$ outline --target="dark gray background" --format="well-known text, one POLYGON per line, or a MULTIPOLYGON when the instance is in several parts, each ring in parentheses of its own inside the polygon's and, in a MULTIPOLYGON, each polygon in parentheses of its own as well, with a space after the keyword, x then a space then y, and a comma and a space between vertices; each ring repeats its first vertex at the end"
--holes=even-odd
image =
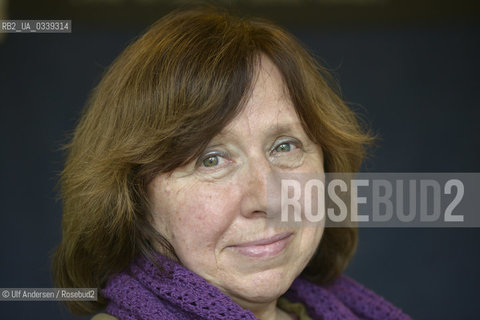
MULTIPOLYGON (((480 80, 480 24, 455 22, 451 23, 355 26, 337 28, 330 26, 293 26, 288 29, 313 50, 336 75, 346 100, 360 112, 380 139, 363 170, 399 172, 480 172, 480 80)), ((70 34, 8 35, 0 45, 0 244, 0 287, 52 287, 49 256, 60 239, 61 204, 54 189, 63 159, 59 147, 73 128, 89 92, 97 83, 106 67, 146 25, 120 28, 99 27, 77 23, 70 34)), ((361 229, 358 252, 347 271, 349 275, 403 309, 416 319, 478 319, 480 257, 479 253, 480 229, 361 229)), ((2 302, 0 306, 0 319, 74 319, 59 302, 2 302)))

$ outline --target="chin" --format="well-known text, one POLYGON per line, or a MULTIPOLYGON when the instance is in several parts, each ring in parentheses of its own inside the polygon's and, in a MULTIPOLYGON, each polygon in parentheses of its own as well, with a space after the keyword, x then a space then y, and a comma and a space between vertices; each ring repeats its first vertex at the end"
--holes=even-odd
POLYGON ((247 277, 242 280, 242 283, 238 283, 235 295, 249 301, 260 303, 270 302, 276 299, 282 295, 288 290, 295 278, 297 274, 283 270, 268 270, 247 277))

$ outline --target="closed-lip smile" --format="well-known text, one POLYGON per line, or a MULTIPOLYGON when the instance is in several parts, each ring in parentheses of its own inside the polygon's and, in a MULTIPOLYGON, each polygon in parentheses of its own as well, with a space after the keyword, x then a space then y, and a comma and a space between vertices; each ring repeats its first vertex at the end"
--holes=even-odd
POLYGON ((276 255, 283 251, 292 237, 293 233, 291 232, 284 232, 264 239, 243 243, 236 245, 230 246, 234 249, 239 253, 246 256, 257 258, 267 257, 271 257, 276 255))

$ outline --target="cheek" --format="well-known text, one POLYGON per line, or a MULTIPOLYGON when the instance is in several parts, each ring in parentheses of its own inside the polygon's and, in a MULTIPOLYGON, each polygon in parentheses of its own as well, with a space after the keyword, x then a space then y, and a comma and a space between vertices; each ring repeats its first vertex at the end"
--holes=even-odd
POLYGON ((323 235, 324 229, 323 223, 321 226, 308 226, 304 228, 304 233, 306 234, 304 246, 307 247, 312 248, 313 251, 315 251, 319 244, 323 235))
POLYGON ((163 205, 157 206, 154 215, 159 219, 155 219, 157 230, 162 230, 180 258, 185 257, 191 257, 193 252, 203 255, 215 254, 215 251, 222 242, 222 238, 232 223, 238 211, 238 201, 231 187, 223 185, 197 183, 181 189, 177 192, 163 192, 163 205))
POLYGON ((293 255, 295 262, 299 264, 300 270, 304 269, 314 254, 320 243, 324 231, 323 227, 319 226, 317 227, 310 225, 311 226, 304 227, 301 232, 301 236, 299 238, 299 243, 297 249, 297 254, 293 255))
POLYGON ((308 157, 305 165, 307 166, 309 171, 311 172, 320 173, 324 172, 324 164, 323 155, 320 151, 316 151, 308 157))

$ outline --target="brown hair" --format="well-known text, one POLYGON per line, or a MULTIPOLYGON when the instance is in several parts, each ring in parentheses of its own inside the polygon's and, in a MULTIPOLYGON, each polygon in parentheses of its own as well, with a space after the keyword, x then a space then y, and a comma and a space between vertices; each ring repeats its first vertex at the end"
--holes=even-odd
MULTIPOLYGON (((146 183, 158 173, 171 171, 197 157, 209 141, 238 114, 249 91, 259 56, 263 53, 278 67, 303 126, 310 138, 323 148, 325 172, 353 172, 358 170, 364 155, 364 146, 372 140, 359 125, 355 115, 344 103, 335 92, 327 72, 305 51, 291 35, 271 23, 255 19, 241 19, 215 8, 200 8, 184 11, 176 11, 164 17, 155 24, 116 59, 92 94, 70 142, 67 146, 68 154, 60 182, 63 201, 63 238, 53 257, 54 278, 58 287, 103 287, 109 276, 126 268, 136 255, 152 253, 152 240, 159 241, 174 255, 173 249, 153 228, 150 223, 146 183)), ((302 274, 319 283, 324 283, 334 278, 343 271, 355 248, 357 233, 355 228, 326 228, 318 251, 302 274)), ((98 302, 71 302, 67 304, 71 311, 78 314, 94 313, 106 305, 101 295, 98 302)))

